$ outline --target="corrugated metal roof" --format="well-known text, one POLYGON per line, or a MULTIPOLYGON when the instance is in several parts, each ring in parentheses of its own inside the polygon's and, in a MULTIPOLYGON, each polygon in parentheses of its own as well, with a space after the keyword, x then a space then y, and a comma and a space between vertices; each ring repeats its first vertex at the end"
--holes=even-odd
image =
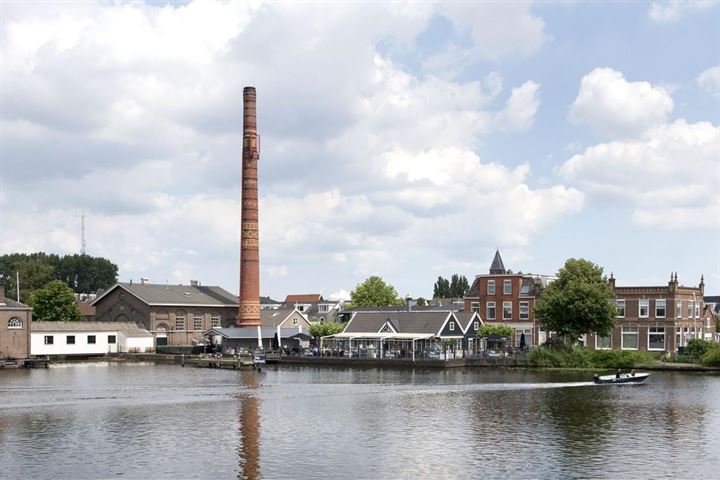
POLYGON ((53 321, 36 321, 32 323, 32 332, 85 332, 100 331, 104 332, 121 331, 136 336, 152 336, 152 334, 143 328, 132 322, 87 322, 77 321, 73 322, 53 321))

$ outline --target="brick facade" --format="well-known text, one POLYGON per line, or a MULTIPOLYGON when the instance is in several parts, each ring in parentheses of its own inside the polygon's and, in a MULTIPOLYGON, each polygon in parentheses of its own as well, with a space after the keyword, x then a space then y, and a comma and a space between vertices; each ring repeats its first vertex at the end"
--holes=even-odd
POLYGON ((5 297, 4 287, 0 287, 0 359, 13 358, 22 359, 30 357, 30 334, 32 326, 32 309, 26 305, 14 301, 5 297))

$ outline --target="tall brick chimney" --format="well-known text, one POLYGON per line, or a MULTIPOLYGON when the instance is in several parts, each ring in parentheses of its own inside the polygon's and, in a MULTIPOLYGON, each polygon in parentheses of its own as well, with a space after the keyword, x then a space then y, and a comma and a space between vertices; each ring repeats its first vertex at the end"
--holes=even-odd
MULTIPOLYGON (((243 126, 242 177, 241 235, 240 260, 240 285, 239 310, 236 324, 240 327, 260 327, 259 268, 259 226, 258 203, 258 175, 257 166, 259 155, 256 116, 256 91, 254 87, 245 87, 243 94, 244 103, 243 126)), ((261 345, 260 331, 258 342, 261 345)))

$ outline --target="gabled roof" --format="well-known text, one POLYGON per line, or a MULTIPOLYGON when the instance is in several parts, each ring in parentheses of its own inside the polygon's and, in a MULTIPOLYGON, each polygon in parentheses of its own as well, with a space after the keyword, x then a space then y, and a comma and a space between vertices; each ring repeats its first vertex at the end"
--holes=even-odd
POLYGON ((503 274, 507 273, 506 268, 505 270, 504 264, 500 255, 499 251, 497 249, 489 271, 490 274, 503 274))
POLYGON ((305 316, 294 308, 281 308, 283 309, 265 310, 261 310, 260 313, 262 327, 274 328, 281 324, 296 311, 305 320, 305 316))
POLYGON ((117 283, 93 301, 91 305, 95 306, 99 301, 117 288, 121 288, 149 305, 197 306, 238 307, 238 297, 218 286, 199 286, 123 283, 117 283))
POLYGON ((296 303, 311 303, 318 302, 323 300, 321 294, 296 294, 292 295, 287 295, 284 304, 289 305, 296 303))
POLYGON ((29 306, 13 300, 8 298, 4 298, 0 303, 0 310, 32 310, 29 306))
POLYGON ((383 311, 375 312, 356 312, 346 326, 344 333, 377 333, 389 320, 398 333, 427 334, 439 334, 446 321, 453 313, 449 311, 397 311, 393 312, 383 311))
POLYGON ((476 321, 480 322, 482 324, 482 320, 477 312, 455 312, 455 316, 461 326, 464 333, 468 333, 467 332, 473 322, 476 321))
MULTIPOLYGON (((218 335, 228 339, 257 339, 258 332, 256 327, 230 327, 226 328, 216 327, 203 332, 203 336, 207 337, 213 335, 218 335)), ((300 332, 295 328, 284 328, 280 330, 280 337, 284 339, 296 338, 307 339, 313 338, 306 332, 300 332)), ((273 339, 277 333, 277 329, 273 328, 261 327, 261 339, 273 339)))
POLYGON ((263 305, 282 305, 282 302, 273 299, 269 297, 265 297, 261 296, 260 299, 260 304, 263 305))

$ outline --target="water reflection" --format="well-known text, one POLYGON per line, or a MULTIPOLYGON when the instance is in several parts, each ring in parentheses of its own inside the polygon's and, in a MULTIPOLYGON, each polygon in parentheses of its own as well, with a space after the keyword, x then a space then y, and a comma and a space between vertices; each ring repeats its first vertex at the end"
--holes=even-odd
POLYGON ((239 454, 240 458, 238 478, 252 480, 260 478, 260 431, 261 427, 259 399, 257 390, 260 385, 259 377, 260 373, 253 371, 240 371, 240 378, 247 391, 238 395, 240 441, 239 454))

